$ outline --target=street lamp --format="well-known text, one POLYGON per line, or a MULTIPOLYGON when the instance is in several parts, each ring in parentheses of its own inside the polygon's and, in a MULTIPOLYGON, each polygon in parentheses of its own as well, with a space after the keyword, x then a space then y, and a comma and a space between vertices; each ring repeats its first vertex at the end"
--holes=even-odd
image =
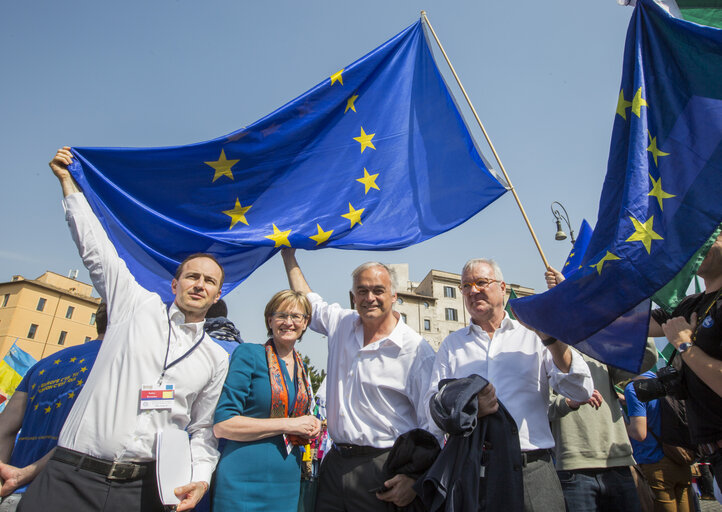
POLYGON ((562 230, 561 220, 564 220, 569 229, 571 242, 573 246, 575 243, 574 233, 569 220, 569 216, 566 210, 562 204, 556 201, 551 204, 551 209, 556 221, 557 232, 555 235, 555 240, 565 240, 567 237, 566 233, 562 230), (558 207, 563 211, 563 215, 558 209, 556 209, 554 205, 558 205, 558 207))

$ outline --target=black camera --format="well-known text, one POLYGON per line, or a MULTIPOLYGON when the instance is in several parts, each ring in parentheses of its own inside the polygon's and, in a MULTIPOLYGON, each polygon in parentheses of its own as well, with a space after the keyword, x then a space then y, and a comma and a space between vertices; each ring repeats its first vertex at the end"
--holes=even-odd
POLYGON ((682 373, 673 366, 669 365, 660 369, 657 373, 657 378, 644 379, 633 381, 633 385, 638 399, 643 402, 646 402, 666 396, 670 396, 677 399, 682 400, 686 398, 686 393, 682 381, 682 373))

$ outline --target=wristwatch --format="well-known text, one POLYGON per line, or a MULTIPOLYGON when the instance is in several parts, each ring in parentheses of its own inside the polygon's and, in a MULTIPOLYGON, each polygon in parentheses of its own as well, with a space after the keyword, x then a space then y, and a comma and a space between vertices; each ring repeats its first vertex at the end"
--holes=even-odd
POLYGON ((548 347, 557 341, 559 341, 557 339, 553 337, 548 337, 550 338, 542 339, 540 337, 542 344, 546 347, 548 347))
POLYGON ((693 345, 691 342, 683 342, 677 347, 677 351, 681 354, 685 352, 690 349, 693 345))

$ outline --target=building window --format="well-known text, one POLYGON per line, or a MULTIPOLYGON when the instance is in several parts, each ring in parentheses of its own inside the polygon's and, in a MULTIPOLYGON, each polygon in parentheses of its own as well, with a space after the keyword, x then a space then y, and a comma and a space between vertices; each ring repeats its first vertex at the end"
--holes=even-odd
POLYGON ((68 306, 68 308, 66 312, 66 319, 71 319, 74 311, 74 307, 72 306, 68 306))
POLYGON ((60 345, 64 345, 66 340, 67 332, 65 331, 61 331, 59 336, 58 343, 60 345))
POLYGON ((458 321, 458 319, 457 310, 453 308, 445 308, 445 317, 447 321, 458 321))
POLYGON ((87 342, 91 341, 91 337, 87 336, 86 335, 84 343, 89 343, 87 342))
POLYGON ((38 325, 36 324, 31 324, 27 335, 28 339, 34 339, 37 331, 38 325))
POLYGON ((46 299, 41 297, 38 301, 36 308, 37 311, 43 311, 46 304, 46 299))
POLYGON ((400 314, 402 320, 403 320, 404 323, 408 322, 407 321, 407 315, 403 313, 400 314))
POLYGON ((404 302, 402 298, 400 297, 398 297, 396 301, 396 302, 398 305, 402 305, 404 302))
POLYGON ((444 297, 451 298, 455 298, 455 290, 453 287, 449 286, 444 286, 444 297))
POLYGON ((428 309, 430 306, 428 302, 424 302, 423 305, 425 309, 428 309))
POLYGON ((11 294, 5 294, 3 299, 2 306, 2 307, 6 307, 8 303, 10 295, 11 294))
POLYGON ((431 323, 429 319, 424 319, 424 330, 426 331, 430 331, 431 329, 431 323))
POLYGON ((95 325, 96 319, 96 313, 91 313, 90 321, 90 325, 95 325))

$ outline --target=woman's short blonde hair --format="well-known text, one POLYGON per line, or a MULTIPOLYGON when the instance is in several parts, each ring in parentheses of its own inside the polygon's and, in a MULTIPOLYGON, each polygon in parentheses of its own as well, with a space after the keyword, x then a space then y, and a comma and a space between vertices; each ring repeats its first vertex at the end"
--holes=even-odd
MULTIPOLYGON (((264 315, 268 337, 272 336, 272 331, 270 327, 270 321, 273 314, 290 306, 300 306, 309 323, 312 311, 311 304, 303 293, 288 289, 277 292, 270 300, 265 307, 264 315)), ((299 335, 299 340, 302 338, 299 335)))

